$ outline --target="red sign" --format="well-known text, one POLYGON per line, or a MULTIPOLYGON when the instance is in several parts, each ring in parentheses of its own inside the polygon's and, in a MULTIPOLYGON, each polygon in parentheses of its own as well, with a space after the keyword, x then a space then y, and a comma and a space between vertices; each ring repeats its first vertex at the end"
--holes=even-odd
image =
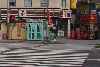
POLYGON ((13 15, 10 15, 10 20, 13 21, 17 18, 13 15))
POLYGON ((52 15, 48 10, 48 25, 52 25, 53 21, 52 20, 52 15))
POLYGON ((89 18, 87 19, 92 20, 96 20, 96 15, 89 15, 89 18))
POLYGON ((90 14, 92 15, 84 15, 80 17, 80 21, 89 22, 96 22, 96 15, 94 14, 90 14))

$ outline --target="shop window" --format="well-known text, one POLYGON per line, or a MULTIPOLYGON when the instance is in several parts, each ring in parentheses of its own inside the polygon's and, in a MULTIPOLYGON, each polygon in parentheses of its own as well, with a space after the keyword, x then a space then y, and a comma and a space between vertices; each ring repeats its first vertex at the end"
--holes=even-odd
POLYGON ((32 0, 24 0, 24 6, 27 7, 32 7, 32 0))
POLYGON ((9 7, 15 7, 16 5, 16 0, 9 0, 9 7))

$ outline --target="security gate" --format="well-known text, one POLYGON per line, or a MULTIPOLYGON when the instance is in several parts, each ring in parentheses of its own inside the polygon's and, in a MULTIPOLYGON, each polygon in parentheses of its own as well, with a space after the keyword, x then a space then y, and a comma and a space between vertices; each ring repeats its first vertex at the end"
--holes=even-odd
POLYGON ((43 40, 43 23, 41 22, 32 22, 30 23, 26 23, 27 29, 27 40, 43 40))

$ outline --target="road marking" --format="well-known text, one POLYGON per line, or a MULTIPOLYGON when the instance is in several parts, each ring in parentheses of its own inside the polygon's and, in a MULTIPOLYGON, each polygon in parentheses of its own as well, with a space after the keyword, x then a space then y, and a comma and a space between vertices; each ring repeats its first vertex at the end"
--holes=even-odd
POLYGON ((15 66, 19 65, 21 66, 26 65, 30 65, 45 66, 51 66, 55 65, 62 66, 78 66, 76 67, 82 66, 82 65, 88 56, 89 55, 88 52, 84 51, 85 50, 81 51, 77 50, 78 51, 70 49, 66 50, 68 49, 59 50, 55 50, 43 49, 45 50, 41 49, 26 48, 18 48, 11 50, 9 47, 9 50, 5 51, 4 52, 0 54, 0 66, 4 64, 6 67, 6 64, 13 65, 17 65, 15 66))

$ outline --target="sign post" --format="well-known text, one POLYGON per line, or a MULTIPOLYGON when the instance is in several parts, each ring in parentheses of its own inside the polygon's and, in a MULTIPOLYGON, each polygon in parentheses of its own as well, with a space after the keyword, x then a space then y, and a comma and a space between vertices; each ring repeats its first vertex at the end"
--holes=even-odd
POLYGON ((68 25, 67 28, 68 26, 67 30, 68 28, 67 35, 68 39, 69 39, 71 35, 70 36, 71 30, 71 24, 72 12, 71 10, 63 10, 63 13, 62 18, 68 19, 67 23, 68 21, 68 25))

